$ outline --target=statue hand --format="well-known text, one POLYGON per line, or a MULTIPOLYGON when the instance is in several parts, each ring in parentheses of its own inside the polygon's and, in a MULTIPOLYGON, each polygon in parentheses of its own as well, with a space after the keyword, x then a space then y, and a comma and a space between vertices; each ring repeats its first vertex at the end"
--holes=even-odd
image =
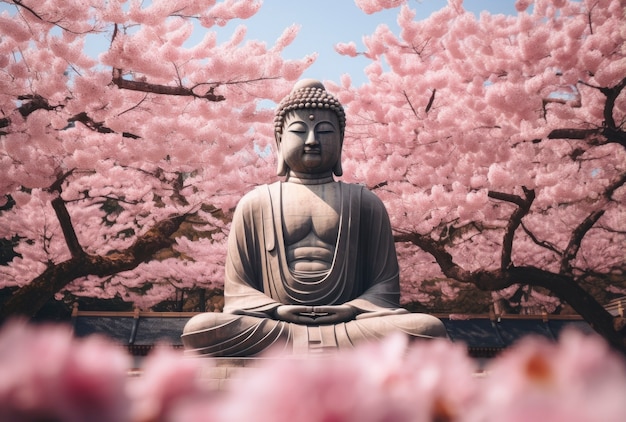
POLYGON ((305 320, 311 320, 307 317, 303 317, 303 313, 305 315, 308 313, 312 312, 313 307, 309 306, 297 305, 282 305, 275 309, 275 314, 278 319, 283 321, 297 323, 301 324, 304 323, 309 323, 305 320))
POLYGON ((313 308, 316 315, 315 324, 325 324, 345 322, 355 319, 356 313, 356 309, 349 305, 343 304, 341 305, 331 305, 317 306, 313 308))
POLYGON ((348 305, 307 306, 299 305, 281 305, 275 311, 277 318, 284 321, 309 325, 316 325, 329 324, 348 321, 354 319, 356 312, 354 308, 348 305))
POLYGON ((376 311, 360 313, 355 319, 361 319, 379 317, 393 315, 405 314, 410 313, 406 309, 402 308, 391 308, 387 309, 376 311))

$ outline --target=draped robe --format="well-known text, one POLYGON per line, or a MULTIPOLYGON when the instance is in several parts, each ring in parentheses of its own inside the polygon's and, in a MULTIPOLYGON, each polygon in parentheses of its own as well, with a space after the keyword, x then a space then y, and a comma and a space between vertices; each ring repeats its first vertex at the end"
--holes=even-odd
POLYGON ((325 274, 295 274, 289 269, 283 240, 282 181, 269 185, 261 185, 243 197, 235 211, 228 242, 228 251, 225 272, 225 302, 224 313, 206 313, 192 318, 185 328, 182 338, 185 347, 196 352, 218 356, 245 356, 257 354, 272 346, 291 347, 293 353, 309 353, 316 350, 350 347, 361 340, 381 338, 393 331, 402 331, 413 336, 434 337, 445 336, 445 329, 439 320, 429 315, 411 314, 399 308, 399 269, 388 215, 381 200, 362 186, 337 182, 340 190, 340 213, 337 239, 331 269, 325 274), (316 306, 348 304, 356 310, 357 316, 353 321, 324 325, 302 325, 274 319, 274 311, 283 304, 316 306))

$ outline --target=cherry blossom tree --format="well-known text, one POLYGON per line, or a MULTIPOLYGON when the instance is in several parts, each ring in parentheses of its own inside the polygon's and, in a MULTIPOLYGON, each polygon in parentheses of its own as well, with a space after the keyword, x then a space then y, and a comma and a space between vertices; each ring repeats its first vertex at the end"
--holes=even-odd
POLYGON ((250 19, 262 5, 259 1, 129 0, 48 1, 14 0, 2 2, 0 29, 0 236, 14 243, 14 258, 0 269, 0 288, 19 288, 1 310, 2 317, 17 313, 32 314, 59 291, 104 298, 117 296, 145 308, 171 296, 181 286, 208 288, 221 281, 228 214, 240 196, 260 180, 271 179, 274 166, 263 151, 273 139, 270 128, 256 124, 272 121, 272 111, 259 106, 262 100, 279 101, 316 57, 312 55, 298 60, 283 60, 281 53, 297 34, 297 26, 287 28, 271 48, 258 41, 245 41, 246 27, 240 25, 226 42, 219 42, 215 28, 235 19, 250 19))
MULTIPOLYGON (((626 294, 624 246, 626 242, 626 182, 626 32, 624 3, 618 0, 556 0, 516 1, 516 16, 494 15, 484 12, 477 16, 464 10, 461 0, 454 0, 426 20, 418 21, 407 2, 380 0, 356 0, 367 14, 402 4, 398 14, 399 35, 382 25, 370 36, 364 38, 365 51, 358 51, 355 43, 338 44, 337 51, 348 56, 363 55, 372 61, 366 69, 369 83, 353 88, 348 74, 336 88, 350 118, 345 144, 344 174, 350 179, 363 181, 387 203, 401 256, 403 299, 428 301, 419 286, 423 279, 440 277, 466 283, 527 306, 554 312, 564 303, 570 305, 613 345, 626 351, 622 318, 613 318, 582 285, 600 279, 614 295, 626 294)), ((442 293, 453 297, 458 292, 449 288, 442 293)))
MULTIPOLYGON (((255 15, 259 2, 225 0, 221 3, 164 0, 151 2, 91 0, 87 2, 13 0, 0 15, 0 188, 1 192, 0 237, 13 242, 16 256, 0 270, 1 287, 19 288, 0 314, 32 313, 57 292, 106 298, 118 296, 145 309, 173 295, 178 289, 220 287, 230 212, 243 193, 258 183, 272 181, 275 165, 266 148, 272 143, 271 111, 259 107, 260 99, 279 100, 315 57, 284 61, 280 52, 296 37, 297 28, 288 28, 272 48, 246 39, 244 26, 236 30, 229 41, 219 44, 213 26, 255 15), (88 52, 102 38, 108 43, 97 56, 88 52)), ((625 294, 624 273, 626 155, 624 125, 626 73, 624 7, 619 0, 563 0, 517 1, 518 16, 467 13, 460 0, 452 0, 447 7, 420 22, 406 3, 399 11, 399 35, 382 26, 365 39, 366 50, 359 53, 353 43, 337 45, 341 54, 368 56, 368 84, 353 88, 347 75, 340 85, 327 84, 347 107, 349 121, 344 150, 344 179, 367 184, 385 201, 391 216, 401 260, 403 301, 429 302, 433 295, 423 289, 423 281, 437 279, 438 293, 453 299, 459 290, 447 284, 448 279, 478 287, 524 307, 554 312, 564 303, 571 305, 617 348, 625 348, 619 324, 583 286, 601 279, 613 294, 625 294)), ((405 3, 397 0, 357 0, 366 13, 405 3)))

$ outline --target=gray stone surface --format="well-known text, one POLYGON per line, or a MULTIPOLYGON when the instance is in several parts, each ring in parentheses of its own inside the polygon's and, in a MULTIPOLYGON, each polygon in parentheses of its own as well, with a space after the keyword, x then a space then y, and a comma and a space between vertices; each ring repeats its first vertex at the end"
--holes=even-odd
POLYGON ((231 388, 236 388, 238 382, 246 382, 246 377, 250 376, 256 369, 264 365, 270 364, 277 359, 287 359, 304 360, 302 359, 293 357, 271 358, 221 358, 219 357, 208 359, 200 357, 195 357, 195 359, 201 359, 203 368, 200 376, 202 380, 208 388, 221 391, 225 391, 231 388))
POLYGON ((259 359, 249 358, 215 358, 211 359, 203 359, 203 369, 200 376, 209 388, 222 391, 227 389, 233 384, 233 380, 241 379, 243 378, 262 363, 259 359))
POLYGON ((389 218, 381 200, 363 186, 335 181, 334 176, 342 175, 341 156, 346 119, 342 106, 317 80, 302 80, 279 105, 274 122, 278 153, 278 174, 286 177, 283 182, 260 186, 244 196, 237 206, 230 231, 225 272, 225 313, 206 313, 195 316, 185 325, 182 340, 186 349, 213 356, 255 356, 268 349, 280 347, 295 355, 305 355, 352 347, 359 342, 377 339, 397 330, 419 338, 446 337, 446 328, 439 319, 429 315, 411 313, 400 307, 399 270, 389 218))

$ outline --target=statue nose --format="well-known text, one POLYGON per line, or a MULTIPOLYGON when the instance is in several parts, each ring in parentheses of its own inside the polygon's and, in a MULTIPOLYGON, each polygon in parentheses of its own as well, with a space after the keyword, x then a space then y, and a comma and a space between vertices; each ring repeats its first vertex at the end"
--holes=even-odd
POLYGON ((305 143, 305 145, 310 146, 316 145, 320 143, 319 142, 316 135, 314 131, 310 131, 307 136, 305 143))

